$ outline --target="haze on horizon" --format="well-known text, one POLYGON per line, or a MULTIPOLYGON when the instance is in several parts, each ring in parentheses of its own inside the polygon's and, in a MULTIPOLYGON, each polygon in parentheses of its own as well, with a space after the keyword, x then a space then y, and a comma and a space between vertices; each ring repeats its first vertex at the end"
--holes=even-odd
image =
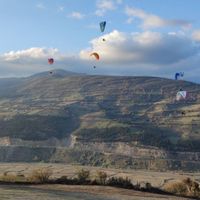
POLYGON ((155 76, 169 78, 174 78, 175 72, 185 72, 184 80, 200 82, 200 70, 199 66, 200 60, 200 12, 199 14, 200 1, 192 0, 185 0, 179 1, 169 0, 161 4, 159 0, 85 0, 67 1, 59 0, 55 1, 45 0, 34 0, 30 1, 22 0, 20 2, 13 0, 0 0, 0 22, 1 26, 0 39, 0 77, 26 76, 44 71, 63 68, 70 71, 91 74, 116 75, 155 76), (100 33, 99 22, 107 20, 107 25, 104 33, 100 33), (89 56, 92 51, 98 52, 101 60, 97 61, 89 56), (47 61, 48 57, 53 57, 55 61, 54 65, 49 65, 47 61), (96 70, 92 67, 97 65, 96 70), (102 42, 103 37, 106 41, 102 42))

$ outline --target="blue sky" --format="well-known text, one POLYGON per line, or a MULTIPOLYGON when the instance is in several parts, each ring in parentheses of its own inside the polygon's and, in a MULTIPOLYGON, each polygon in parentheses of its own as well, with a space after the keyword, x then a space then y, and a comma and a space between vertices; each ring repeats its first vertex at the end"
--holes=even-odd
POLYGON ((200 0, 169 0, 165 1, 155 0, 37 0, 0 0, 0 23, 1 27, 0 36, 0 76, 3 77, 28 75, 42 71, 52 69, 62 68, 73 71, 95 74, 132 75, 159 76, 168 78, 173 77, 174 73, 184 71, 186 80, 194 80, 200 82, 200 69, 199 65, 200 59, 200 11, 200 0), (99 22, 105 20, 108 22, 104 34, 99 31, 99 22), (100 56, 100 61, 97 61, 88 55, 94 51, 98 52, 100 56), (55 57, 55 64, 50 66, 47 62, 48 57, 55 57), (94 70, 93 65, 98 67, 94 70), (103 37, 106 41, 102 42, 103 37))

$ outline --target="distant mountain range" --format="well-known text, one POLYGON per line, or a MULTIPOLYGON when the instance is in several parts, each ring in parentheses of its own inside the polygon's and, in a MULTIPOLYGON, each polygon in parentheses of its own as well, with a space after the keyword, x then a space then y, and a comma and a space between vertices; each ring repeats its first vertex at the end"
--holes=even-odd
POLYGON ((55 70, 50 72, 45 72, 25 78, 20 78, 0 79, 0 161, 32 161, 73 162, 94 165, 136 168, 161 169, 183 169, 188 170, 200 168, 200 85, 184 81, 177 81, 169 79, 150 77, 94 76, 83 74, 79 74, 62 70, 55 70), (176 101, 176 93, 181 88, 188 91, 188 98, 183 101, 176 101))

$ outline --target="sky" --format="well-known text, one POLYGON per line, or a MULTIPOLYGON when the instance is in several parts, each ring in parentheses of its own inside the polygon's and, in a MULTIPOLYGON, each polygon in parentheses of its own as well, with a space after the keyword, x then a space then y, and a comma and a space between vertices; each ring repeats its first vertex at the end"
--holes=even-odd
POLYGON ((0 77, 27 76, 39 72, 56 69, 63 69, 71 71, 92 74, 115 75, 149 76, 164 77, 173 79, 176 72, 184 72, 184 79, 186 80, 200 83, 200 0, 169 0, 165 1, 157 0, 27 0, 0 0, 0 77), (102 34, 98 25, 102 20, 107 22, 105 30, 102 34), (97 52, 100 57, 97 61, 94 56, 90 56, 91 52, 97 52), (47 61, 52 57, 55 61, 53 65, 49 65, 47 61))

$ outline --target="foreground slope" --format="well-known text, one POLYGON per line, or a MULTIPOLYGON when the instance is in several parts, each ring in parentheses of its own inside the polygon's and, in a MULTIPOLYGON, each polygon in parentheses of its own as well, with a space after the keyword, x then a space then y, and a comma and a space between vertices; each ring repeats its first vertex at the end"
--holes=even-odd
POLYGON ((82 74, 67 73, 63 76, 51 75, 46 73, 22 79, 15 84, 4 84, 4 91, 0 91, 0 151, 5 152, 0 157, 1 161, 38 161, 77 162, 83 164, 138 168, 163 169, 198 169, 200 165, 199 161, 200 155, 200 124, 200 85, 184 81, 176 81, 168 79, 152 77, 127 77, 105 76, 89 76, 82 74), (189 92, 187 100, 177 102, 175 99, 177 91, 181 88, 189 92))
POLYGON ((33 200, 41 196, 43 200, 55 200, 53 199, 66 200, 72 199, 75 200, 94 200, 92 199, 99 200, 132 200, 134 197, 134 200, 147 200, 145 199, 154 200, 154 199, 161 200, 190 200, 190 198, 177 197, 166 195, 160 195, 148 193, 144 193, 136 191, 128 191, 124 189, 112 188, 108 187, 92 186, 77 186, 47 185, 34 186, 26 187, 14 186, 8 185, 10 186, 0 186, 0 190, 1 194, 0 199, 5 200, 3 199, 8 199, 12 200, 19 199, 24 200, 28 199, 33 200))

